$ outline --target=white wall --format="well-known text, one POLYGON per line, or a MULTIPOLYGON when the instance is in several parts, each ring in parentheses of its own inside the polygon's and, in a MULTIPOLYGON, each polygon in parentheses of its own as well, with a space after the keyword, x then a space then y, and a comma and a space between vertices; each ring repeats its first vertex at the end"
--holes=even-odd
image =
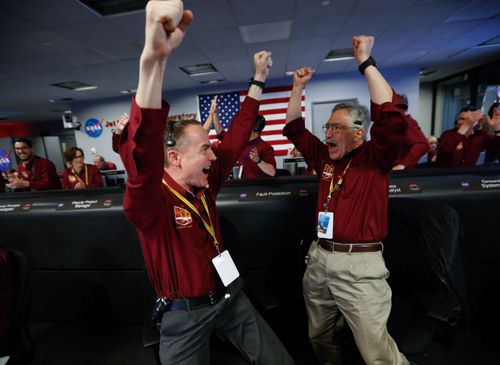
MULTIPOLYGON (((98 103, 94 102, 76 103, 72 105, 72 111, 82 125, 81 131, 75 133, 78 146, 84 150, 86 163, 93 163, 92 152, 95 148, 95 153, 103 155, 105 159, 116 163, 119 169, 124 168, 118 156, 112 151, 111 140, 113 128, 105 125, 118 120, 123 112, 129 112, 130 106, 130 97, 103 100, 98 103), (84 131, 85 122, 92 118, 102 120, 105 127, 100 137, 96 138, 89 137, 84 131)), ((342 99, 357 98, 361 104, 369 106, 369 95, 365 79, 357 72, 333 76, 315 75, 308 85, 306 91, 306 125, 311 129, 311 104, 315 102, 342 99)), ((170 115, 198 113, 198 95, 239 90, 244 89, 248 86, 241 84, 231 84, 169 92, 165 93, 166 100, 171 104, 170 115)), ((398 68, 396 69, 381 69, 384 75, 396 92, 406 94, 409 101, 409 111, 415 119, 420 121, 419 116, 419 85, 418 68, 398 68)), ((287 85, 292 82, 292 78, 284 78, 279 80, 270 80, 267 86, 280 86, 287 85)), ((430 117, 428 124, 423 126, 424 134, 430 130, 430 117)), ((278 166, 282 167, 282 158, 278 158, 278 166)))
POLYGON ((421 83, 420 86, 419 109, 419 118, 417 119, 422 130, 425 135, 428 136, 431 134, 432 108, 432 104, 433 92, 432 83, 421 83))

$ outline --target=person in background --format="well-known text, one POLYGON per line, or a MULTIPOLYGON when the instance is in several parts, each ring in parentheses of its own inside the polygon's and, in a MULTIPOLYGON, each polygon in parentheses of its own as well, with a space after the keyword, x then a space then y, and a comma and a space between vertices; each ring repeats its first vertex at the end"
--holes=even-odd
MULTIPOLYGON (((496 120, 500 118, 500 112, 499 108, 500 104, 500 101, 496 100, 497 101, 493 102, 488 111, 488 116, 492 122, 492 125, 496 125, 496 120)), ((489 164, 494 163, 499 163, 500 159, 500 154, 498 151, 496 152, 490 149, 486 151, 485 162, 489 164)), ((493 130, 492 132, 496 135, 500 135, 500 130, 493 130)))
POLYGON ((404 110, 407 123, 407 128, 405 141, 396 161, 393 170, 407 170, 416 168, 418 160, 430 150, 425 136, 421 130, 416 120, 409 114, 407 114, 408 106, 408 101, 406 95, 398 94, 397 96, 397 106, 403 110, 404 110))
POLYGON ((101 171, 111 170, 115 170, 118 168, 117 167, 114 163, 107 161, 100 155, 96 154, 94 157, 94 165, 101 171))
POLYGON ((209 339, 214 334, 232 344, 253 364, 292 365, 293 360, 271 329, 258 313, 242 290, 242 282, 222 241, 216 202, 217 195, 249 138, 260 103, 262 88, 272 65, 271 54, 265 51, 254 54, 255 71, 254 82, 249 88, 248 93, 215 155, 211 147, 208 135, 199 122, 192 120, 166 123, 170 106, 161 98, 167 59, 181 43, 193 16, 191 12, 183 9, 183 2, 178 0, 152 1, 146 4, 145 45, 140 58, 139 79, 136 96, 132 101, 130 119, 121 136, 118 149, 128 175, 124 201, 124 213, 136 229, 149 277, 158 296, 154 319, 161 334, 159 356, 163 365, 177 364, 204 365, 209 363, 210 352, 209 339))
POLYGON ((9 181, 8 187, 17 191, 30 191, 47 190, 60 189, 61 187, 60 181, 54 163, 49 160, 36 155, 31 141, 24 138, 20 138, 15 141, 14 148, 16 154, 20 161, 18 165, 18 176, 15 178, 9 181))
POLYGON ((266 122, 265 118, 261 115, 258 115, 255 120, 253 129, 248 144, 241 154, 236 164, 239 166, 239 177, 243 179, 248 178, 270 177, 276 175, 276 161, 274 155, 274 150, 271 145, 270 145, 261 138, 261 133, 265 126, 266 122))
POLYGON ((429 151, 427 157, 427 166, 434 166, 436 162, 437 158, 437 151, 438 141, 436 137, 432 135, 431 135, 427 138, 427 142, 429 146, 429 151))
POLYGON ((318 240, 312 242, 308 254, 309 258, 303 280, 303 290, 309 325, 309 336, 313 349, 324 364, 342 364, 342 356, 338 333, 344 320, 350 327, 361 356, 367 365, 405 365, 410 364, 387 331, 387 322, 391 309, 391 290, 386 280, 389 274, 382 256, 382 241, 388 233, 388 177, 406 137, 407 119, 397 104, 395 93, 379 71, 371 54, 374 38, 370 36, 353 36, 354 55, 359 65, 359 70, 366 78, 372 104, 372 114, 371 140, 366 143, 365 132, 369 124, 368 109, 358 104, 340 103, 335 106, 329 119, 323 127, 326 139, 326 144, 305 128, 304 120, 301 116, 301 96, 306 85, 313 75, 312 68, 300 68, 295 73, 283 133, 312 165, 318 173, 317 216, 317 230, 318 240))
POLYGON ((64 154, 66 161, 71 163, 71 167, 67 168, 63 173, 62 182, 63 189, 82 189, 103 187, 103 181, 99 169, 93 165, 87 164, 84 163, 84 155, 83 150, 77 147, 71 147, 64 152, 64 154))
POLYGON ((481 152, 485 149, 497 154, 500 150, 500 117, 490 119, 474 106, 468 105, 459 111, 456 121, 456 127, 447 131, 443 132, 439 139, 437 159, 436 164, 440 167, 471 166, 475 166, 479 157, 481 152))

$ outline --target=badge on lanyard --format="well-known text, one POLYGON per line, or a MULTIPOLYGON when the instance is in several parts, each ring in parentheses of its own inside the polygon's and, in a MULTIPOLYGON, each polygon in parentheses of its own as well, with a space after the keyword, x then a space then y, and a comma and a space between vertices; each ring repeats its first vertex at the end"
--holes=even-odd
POLYGON ((318 219, 317 232, 318 238, 334 239, 333 238, 333 233, 334 213, 332 212, 328 212, 320 211, 318 214, 318 219))
POLYGON ((212 259, 213 264, 222 282, 226 287, 232 282, 239 277, 239 273, 228 251, 224 249, 224 251, 212 259))

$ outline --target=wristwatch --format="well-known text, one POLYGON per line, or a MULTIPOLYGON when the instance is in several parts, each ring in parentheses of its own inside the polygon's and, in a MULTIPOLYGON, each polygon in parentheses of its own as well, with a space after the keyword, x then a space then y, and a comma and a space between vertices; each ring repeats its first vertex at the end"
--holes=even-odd
POLYGON ((264 89, 265 85, 265 83, 261 81, 254 80, 253 76, 252 78, 249 79, 249 88, 252 84, 257 86, 261 88, 262 89, 264 89))
POLYGON ((372 65, 376 68, 377 64, 375 60, 370 56, 370 57, 359 65, 358 69, 361 74, 364 75, 365 70, 368 66, 372 65))

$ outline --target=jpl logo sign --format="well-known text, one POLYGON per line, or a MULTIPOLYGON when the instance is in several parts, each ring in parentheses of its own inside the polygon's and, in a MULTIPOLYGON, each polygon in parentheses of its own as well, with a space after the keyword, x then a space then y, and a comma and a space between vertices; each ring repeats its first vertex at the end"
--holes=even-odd
POLYGON ((103 130, 102 122, 94 118, 87 120, 85 124, 85 131, 90 137, 95 138, 99 137, 102 134, 103 130))

